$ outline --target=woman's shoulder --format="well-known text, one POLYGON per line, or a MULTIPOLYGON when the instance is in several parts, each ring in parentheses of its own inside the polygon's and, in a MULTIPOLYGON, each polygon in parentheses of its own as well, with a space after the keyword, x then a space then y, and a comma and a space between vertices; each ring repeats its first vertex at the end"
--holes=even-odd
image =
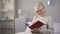
POLYGON ((46 15, 48 16, 45 17, 49 17, 49 18, 53 16, 46 15))
POLYGON ((33 17, 33 18, 37 18, 37 15, 36 15, 34 16, 33 17))
MULTIPOLYGON (((42 17, 52 18, 52 16, 46 15, 42 17)), ((37 18, 39 16, 36 15, 32 18, 37 18)))
POLYGON ((47 15, 46 17, 50 19, 52 19, 54 17, 47 15))

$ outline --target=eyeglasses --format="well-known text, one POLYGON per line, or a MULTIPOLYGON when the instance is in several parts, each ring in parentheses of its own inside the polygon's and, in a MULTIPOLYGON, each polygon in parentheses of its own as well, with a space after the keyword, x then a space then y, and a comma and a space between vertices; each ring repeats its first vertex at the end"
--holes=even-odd
POLYGON ((39 12, 40 12, 44 10, 45 9, 41 9, 41 10, 36 11, 39 12))

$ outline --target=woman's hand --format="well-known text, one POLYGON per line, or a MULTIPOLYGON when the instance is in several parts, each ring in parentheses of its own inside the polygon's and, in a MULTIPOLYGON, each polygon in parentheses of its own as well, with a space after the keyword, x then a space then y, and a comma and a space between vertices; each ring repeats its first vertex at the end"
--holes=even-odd
POLYGON ((40 32, 40 30, 38 28, 34 28, 34 30, 33 28, 31 32, 33 33, 40 32))

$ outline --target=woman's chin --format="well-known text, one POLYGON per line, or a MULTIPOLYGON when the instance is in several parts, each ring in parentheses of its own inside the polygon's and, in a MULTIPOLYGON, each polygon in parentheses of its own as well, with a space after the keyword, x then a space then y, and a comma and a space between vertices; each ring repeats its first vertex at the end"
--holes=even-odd
POLYGON ((39 14, 37 15, 44 16, 44 14, 43 14, 39 14))

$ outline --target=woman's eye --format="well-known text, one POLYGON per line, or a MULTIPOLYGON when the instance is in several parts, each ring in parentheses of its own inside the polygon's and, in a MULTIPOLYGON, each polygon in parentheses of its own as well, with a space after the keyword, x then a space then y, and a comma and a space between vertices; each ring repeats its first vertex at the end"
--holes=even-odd
POLYGON ((43 10, 40 10, 36 12, 41 12, 43 10))
POLYGON ((36 11, 39 12, 41 11, 36 11))

